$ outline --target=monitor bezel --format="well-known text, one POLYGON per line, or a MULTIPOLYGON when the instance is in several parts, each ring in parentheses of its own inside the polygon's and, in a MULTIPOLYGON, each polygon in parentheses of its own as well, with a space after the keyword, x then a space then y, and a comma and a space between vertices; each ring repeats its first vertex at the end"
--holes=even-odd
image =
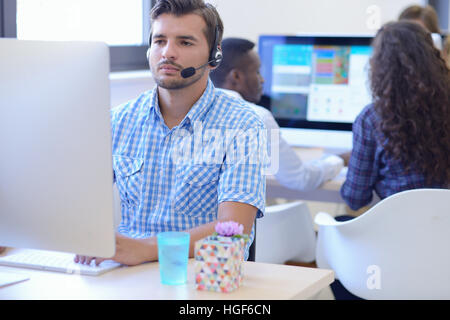
MULTIPOLYGON (((373 36, 369 35, 360 35, 356 36, 342 35, 268 35, 260 35, 258 43, 258 51, 261 62, 261 67, 260 71, 265 81, 263 85, 263 96, 259 104, 270 110, 271 102, 270 90, 272 85, 272 77, 271 65, 264 64, 264 61, 272 61, 272 57, 265 58, 266 53, 263 49, 263 43, 272 42, 271 47, 278 44, 295 44, 330 45, 358 45, 371 46, 373 36)), ((345 131, 352 131, 352 123, 344 122, 313 121, 281 118, 275 117, 280 127, 306 129, 332 130, 345 131)))

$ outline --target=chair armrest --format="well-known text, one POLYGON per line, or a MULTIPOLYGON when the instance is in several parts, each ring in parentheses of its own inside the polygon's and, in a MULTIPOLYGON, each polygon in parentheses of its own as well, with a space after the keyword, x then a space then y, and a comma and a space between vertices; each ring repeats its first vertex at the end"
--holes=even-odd
POLYGON ((337 221, 329 214, 325 212, 320 212, 315 216, 314 223, 317 224, 319 226, 336 226, 346 222, 341 222, 337 221))

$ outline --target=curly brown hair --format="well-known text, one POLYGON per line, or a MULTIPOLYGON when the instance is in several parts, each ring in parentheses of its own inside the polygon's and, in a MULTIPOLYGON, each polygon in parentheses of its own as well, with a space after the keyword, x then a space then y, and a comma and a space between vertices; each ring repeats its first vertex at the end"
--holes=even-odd
POLYGON ((434 47, 430 34, 422 27, 416 23, 405 21, 387 23, 378 32, 373 42, 373 54, 370 61, 370 77, 374 106, 381 119, 378 129, 386 139, 382 143, 386 152, 402 163, 407 171, 414 169, 424 174, 429 183, 434 182, 445 184, 450 183, 450 72, 439 51, 434 47))

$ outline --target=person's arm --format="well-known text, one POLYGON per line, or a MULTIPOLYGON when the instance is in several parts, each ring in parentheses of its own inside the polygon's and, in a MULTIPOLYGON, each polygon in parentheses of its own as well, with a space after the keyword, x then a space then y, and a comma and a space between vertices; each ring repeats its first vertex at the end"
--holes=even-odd
POLYGON ((282 185, 288 188, 303 191, 313 190, 319 187, 322 183, 335 177, 340 172, 344 165, 344 160, 340 157, 334 155, 330 155, 325 158, 307 162, 303 162, 293 149, 283 138, 280 133, 280 128, 271 114, 268 110, 264 117, 264 122, 268 130, 268 145, 270 152, 272 161, 277 161, 278 156, 278 169, 274 175, 278 182, 282 185))
POLYGON ((0 247, 0 254, 4 252, 6 249, 6 247, 0 247))
POLYGON ((197 227, 189 230, 191 238, 189 256, 194 257, 195 242, 214 233, 216 225, 218 221, 234 221, 243 225, 245 234, 251 234, 254 221, 257 216, 262 216, 264 208, 265 194, 265 177, 263 173, 264 158, 260 152, 266 148, 265 129, 263 122, 252 123, 252 126, 242 131, 234 137, 226 147, 227 153, 226 161, 222 165, 218 187, 218 207, 217 220, 197 227))
MULTIPOLYGON (((190 242, 189 257, 194 257, 195 242, 203 238, 212 234, 215 230, 215 226, 218 221, 235 221, 244 226, 244 233, 250 234, 257 212, 257 208, 245 203, 233 202, 221 202, 218 207, 218 218, 216 221, 187 230, 190 234, 190 242)), ((158 260, 157 244, 156 237, 144 239, 135 239, 116 234, 116 254, 111 259, 117 262, 127 265, 137 265, 146 262, 154 261, 158 260)), ((102 258, 81 256, 75 256, 75 262, 89 264, 94 260, 97 265, 106 259, 102 258)))
POLYGON ((352 210, 356 210, 370 203, 372 199, 374 187, 377 179, 378 171, 378 165, 375 158, 376 146, 376 142, 374 136, 373 128, 367 116, 367 109, 365 109, 356 119, 353 125, 353 147, 349 161, 346 179, 340 190, 341 196, 352 210))
POLYGON ((189 256, 194 258, 195 242, 210 235, 215 232, 215 225, 220 221, 234 221, 244 226, 244 234, 248 234, 250 235, 255 217, 256 217, 257 209, 251 205, 245 203, 233 202, 221 202, 218 207, 218 219, 213 222, 199 226, 190 230, 189 229, 190 237, 190 245, 189 256))

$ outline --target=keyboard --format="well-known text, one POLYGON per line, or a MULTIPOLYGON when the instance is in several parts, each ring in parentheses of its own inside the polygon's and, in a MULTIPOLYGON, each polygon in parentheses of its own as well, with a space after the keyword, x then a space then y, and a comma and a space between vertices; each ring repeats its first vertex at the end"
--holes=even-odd
POLYGON ((95 261, 93 261, 88 265, 76 263, 74 261, 74 254, 67 253, 36 250, 24 250, 18 253, 4 256, 5 257, 0 257, 0 265, 11 267, 27 268, 40 270, 60 272, 71 274, 87 275, 92 276, 97 276, 120 266, 122 264, 109 260, 104 261, 98 266, 95 265, 95 261))

